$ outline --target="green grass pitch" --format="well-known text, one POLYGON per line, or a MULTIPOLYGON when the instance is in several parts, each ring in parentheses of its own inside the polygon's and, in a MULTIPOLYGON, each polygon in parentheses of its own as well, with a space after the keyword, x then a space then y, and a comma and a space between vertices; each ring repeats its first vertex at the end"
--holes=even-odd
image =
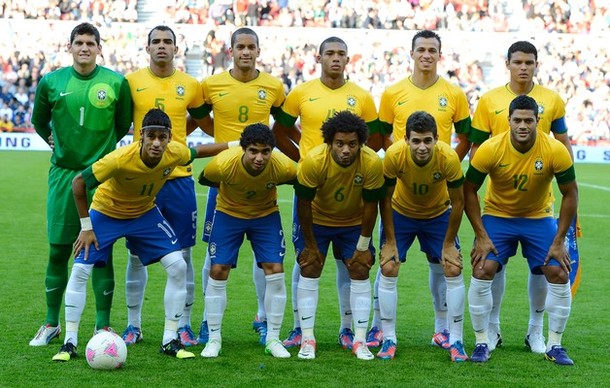
MULTIPOLYGON (((528 268, 522 258, 514 257, 508 267, 507 289, 502 310, 502 329, 505 345, 494 352, 488 364, 451 364, 447 352, 429 345, 433 330, 432 303, 428 288, 427 263, 415 244, 400 275, 397 332, 399 344, 396 358, 392 361, 359 361, 336 343, 339 323, 333 262, 329 260, 322 277, 319 307, 316 320, 317 358, 312 361, 298 360, 295 349, 291 350, 292 359, 276 360, 264 354, 251 327, 256 308, 254 288, 251 279, 252 260, 249 245, 242 249, 238 266, 230 275, 228 286, 228 304, 223 326, 223 352, 219 358, 210 360, 200 358, 201 345, 196 347, 197 359, 176 361, 158 352, 163 324, 163 294, 165 275, 159 265, 149 266, 149 280, 143 314, 144 342, 130 349, 124 369, 110 372, 97 371, 88 367, 83 354, 94 325, 94 303, 90 286, 85 312, 81 323, 79 357, 67 363, 53 363, 50 358, 59 350, 60 342, 55 339, 48 347, 34 348, 27 344, 42 322, 45 313, 44 276, 48 252, 46 236, 46 189, 49 158, 48 152, 25 152, 3 151, 0 155, 2 169, 0 191, 0 225, 2 236, 0 311, 1 342, 0 387, 48 386, 157 387, 216 386, 269 387, 360 386, 364 387, 413 386, 451 387, 455 386, 540 387, 550 386, 605 387, 610 379, 608 330, 610 326, 608 239, 610 227, 610 165, 576 165, 580 197, 580 218, 585 237, 579 240, 582 271, 582 280, 564 338, 564 345, 575 362, 574 367, 559 367, 526 350, 523 345, 528 317, 526 281, 528 268)), ((116 285, 112 322, 117 331, 123 331, 127 321, 124 292, 126 253, 124 242, 115 244, 115 267, 116 285)), ((196 281, 196 301, 193 313, 193 326, 198 329, 203 310, 200 270, 203 264, 205 245, 199 241, 194 250, 196 281)), ((289 187, 281 187, 279 200, 286 236, 290 235, 292 193, 289 187)), ((459 234, 466 257, 472 243, 472 231, 465 217, 459 234)), ((466 307, 464 332, 467 353, 472 352, 474 337, 466 307)), ((290 295, 290 275, 294 262, 293 246, 287 241, 286 270, 288 291, 290 295)), ((204 211, 207 189, 198 185, 197 190, 200 214, 199 234, 204 211)), ((293 325, 289 295, 282 334, 283 338, 293 325)), ((464 274, 468 285, 471 271, 466 262, 464 274)), ((199 160, 194 166, 197 174, 205 163, 199 160)))

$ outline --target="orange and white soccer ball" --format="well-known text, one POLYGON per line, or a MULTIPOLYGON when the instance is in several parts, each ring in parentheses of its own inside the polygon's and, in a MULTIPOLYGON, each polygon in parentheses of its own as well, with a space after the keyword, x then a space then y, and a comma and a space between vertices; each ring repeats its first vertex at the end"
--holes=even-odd
POLYGON ((110 370, 122 367, 126 360, 127 354, 127 348, 125 343, 121 337, 114 333, 106 331, 101 331, 90 339, 86 347, 86 358, 88 363, 93 369, 110 370))

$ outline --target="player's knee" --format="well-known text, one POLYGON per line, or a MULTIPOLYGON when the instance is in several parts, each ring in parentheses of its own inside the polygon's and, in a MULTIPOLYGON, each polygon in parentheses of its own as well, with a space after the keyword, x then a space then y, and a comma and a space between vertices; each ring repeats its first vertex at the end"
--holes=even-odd
POLYGON ((566 284, 569 280, 569 276, 561 267, 557 266, 546 266, 543 271, 548 282, 558 284, 566 284))
POLYGON ((322 266, 319 262, 315 262, 311 264, 300 268, 301 276, 311 278, 319 278, 321 274, 322 266))
POLYGON ((165 269, 169 278, 181 279, 186 277, 186 265, 179 250, 178 252, 173 252, 165 256, 160 260, 165 269))
POLYGON ((230 269, 230 265, 225 265, 213 264, 210 269, 210 273, 209 274, 210 278, 214 279, 215 280, 227 280, 229 275, 230 269))
POLYGON ((261 265, 266 276, 267 275, 278 273, 282 273, 284 272, 283 265, 280 263, 261 263, 261 265))
POLYGON ((352 260, 352 263, 349 263, 348 268, 350 274, 350 278, 352 279, 359 280, 364 280, 368 279, 369 275, 369 269, 367 266, 360 263, 352 260))
POLYGON ((448 265, 448 266, 444 268, 444 275, 447 277, 455 277, 460 275, 462 271, 461 272, 461 268, 458 267, 453 265, 448 265))
POLYGON ((487 265, 481 266, 478 265, 473 267, 472 272, 474 278, 484 280, 492 280, 494 277, 496 273, 497 266, 498 265, 494 266, 487 265))
POLYGON ((397 277, 399 272, 400 264, 399 262, 391 261, 389 261, 381 267, 381 272, 383 276, 390 277, 397 277))

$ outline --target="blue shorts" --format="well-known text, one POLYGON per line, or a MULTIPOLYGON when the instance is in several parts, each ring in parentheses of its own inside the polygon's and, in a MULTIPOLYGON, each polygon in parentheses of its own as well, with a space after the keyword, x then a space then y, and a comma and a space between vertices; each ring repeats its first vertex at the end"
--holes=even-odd
POLYGON ((243 242, 244 234, 250 241, 258 266, 261 267, 261 263, 283 263, 285 252, 285 241, 279 211, 263 217, 251 219, 243 219, 232 216, 217 210, 215 213, 208 246, 208 250, 212 264, 231 265, 232 269, 236 267, 239 251, 243 242))
MULTIPOLYGON (((417 219, 411 218, 392 210, 396 242, 400 261, 404 263, 406 259, 407 252, 417 236, 420 246, 420 250, 430 256, 432 261, 436 263, 440 263, 443 244, 448 226, 451 209, 438 216, 430 219, 417 219)), ((382 244, 385 240, 385 234, 381 226, 380 237, 382 244)), ((456 248, 460 250, 459 238, 456 235, 455 244, 456 248)))
POLYGON ((197 216, 197 205, 193 178, 189 176, 168 180, 156 196, 155 203, 165 218, 170 224, 179 240, 181 248, 186 248, 194 246, 196 242, 197 216))
MULTIPOLYGON (((330 244, 332 241, 335 258, 344 260, 352 258, 362 229, 360 225, 347 227, 342 227, 326 226, 314 224, 313 229, 314 235, 319 249, 323 256, 326 256, 330 244)), ((297 221, 295 229, 293 229, 293 243, 295 247, 297 263, 301 251, 303 251, 305 243, 300 226, 297 221)), ((371 240, 369 244, 369 249, 373 256, 373 265, 375 261, 375 250, 371 240)))
MULTIPOLYGON (((535 274, 541 274, 542 272, 540 268, 544 263, 546 256, 551 245, 557 230, 557 225, 554 217, 547 217, 538 219, 526 218, 507 218, 488 215, 482 215, 483 224, 498 253, 497 257, 492 251, 487 257, 488 260, 492 260, 498 262, 502 266, 507 264, 509 258, 516 254, 518 244, 521 243, 522 250, 522 254, 528 261, 530 271, 535 274)), ((554 259, 551 259, 548 265, 559 267, 560 263, 554 259)))
POLYGON ((84 261, 84 249, 75 259, 75 263, 92 264, 98 267, 104 267, 114 244, 119 238, 125 237, 132 252, 138 256, 145 266, 156 262, 169 253, 180 250, 178 239, 168 221, 164 218, 159 209, 155 207, 138 218, 132 219, 118 219, 109 217, 95 210, 90 210, 90 217, 99 245, 99 251, 94 246, 90 247, 88 260, 84 261))
POLYGON ((212 227, 216 205, 216 198, 218 194, 218 188, 214 187, 209 187, 208 192, 208 196, 207 200, 205 217, 204 224, 204 228, 203 232, 202 241, 209 243, 210 239, 210 235, 212 230, 212 227))

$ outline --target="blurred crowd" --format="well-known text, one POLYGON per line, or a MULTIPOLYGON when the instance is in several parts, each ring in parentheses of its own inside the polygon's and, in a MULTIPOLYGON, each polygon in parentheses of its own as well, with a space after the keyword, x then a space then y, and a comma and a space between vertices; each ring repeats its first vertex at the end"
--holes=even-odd
MULTIPOLYGON (((0 9, 0 30, 5 38, 0 41, 0 127, 4 130, 20 130, 31 128, 30 117, 37 81, 47 72, 72 63, 65 47, 69 32, 77 20, 88 19, 99 25, 103 40, 103 64, 124 74, 147 65, 146 35, 151 26, 160 23, 170 24, 176 29, 179 53, 175 60, 178 67, 200 78, 225 70, 232 65, 228 50, 230 33, 240 25, 254 25, 261 39, 260 68, 282 79, 288 91, 297 84, 319 76, 315 56, 320 42, 328 36, 337 35, 347 41, 351 59, 347 71, 349 78, 371 92, 377 101, 386 87, 411 73, 409 51, 413 30, 425 28, 437 29, 443 40, 443 56, 439 66, 440 74, 460 85, 466 91, 473 111, 481 94, 508 81, 508 73, 504 65, 507 47, 516 40, 529 39, 538 47, 540 67, 537 76, 538 82, 559 92, 566 102, 569 131, 574 142, 586 144, 610 140, 610 62, 607 40, 610 36, 608 2, 577 0, 548 2, 527 0, 519 10, 509 8, 510 1, 446 0, 393 1, 385 0, 357 1, 348 0, 276 1, 243 0, 187 1, 156 1, 156 8, 165 10, 155 15, 150 14, 148 23, 131 23, 138 18, 136 1, 27 1, 8 1, 0 9), (294 28, 289 34, 281 33, 274 26, 304 26, 321 28, 294 28), (344 24, 342 15, 352 12, 356 15, 353 24, 344 24), (31 20, 43 18, 68 20, 54 22, 31 20), (353 30, 329 30, 328 27, 357 28, 353 30), (588 32, 588 34, 568 34, 559 32, 588 32), (517 26, 522 26, 520 32, 509 32, 517 26), (249 13, 253 7, 257 10, 255 15, 249 13)), ((151 10, 140 0, 142 10, 151 10)))

